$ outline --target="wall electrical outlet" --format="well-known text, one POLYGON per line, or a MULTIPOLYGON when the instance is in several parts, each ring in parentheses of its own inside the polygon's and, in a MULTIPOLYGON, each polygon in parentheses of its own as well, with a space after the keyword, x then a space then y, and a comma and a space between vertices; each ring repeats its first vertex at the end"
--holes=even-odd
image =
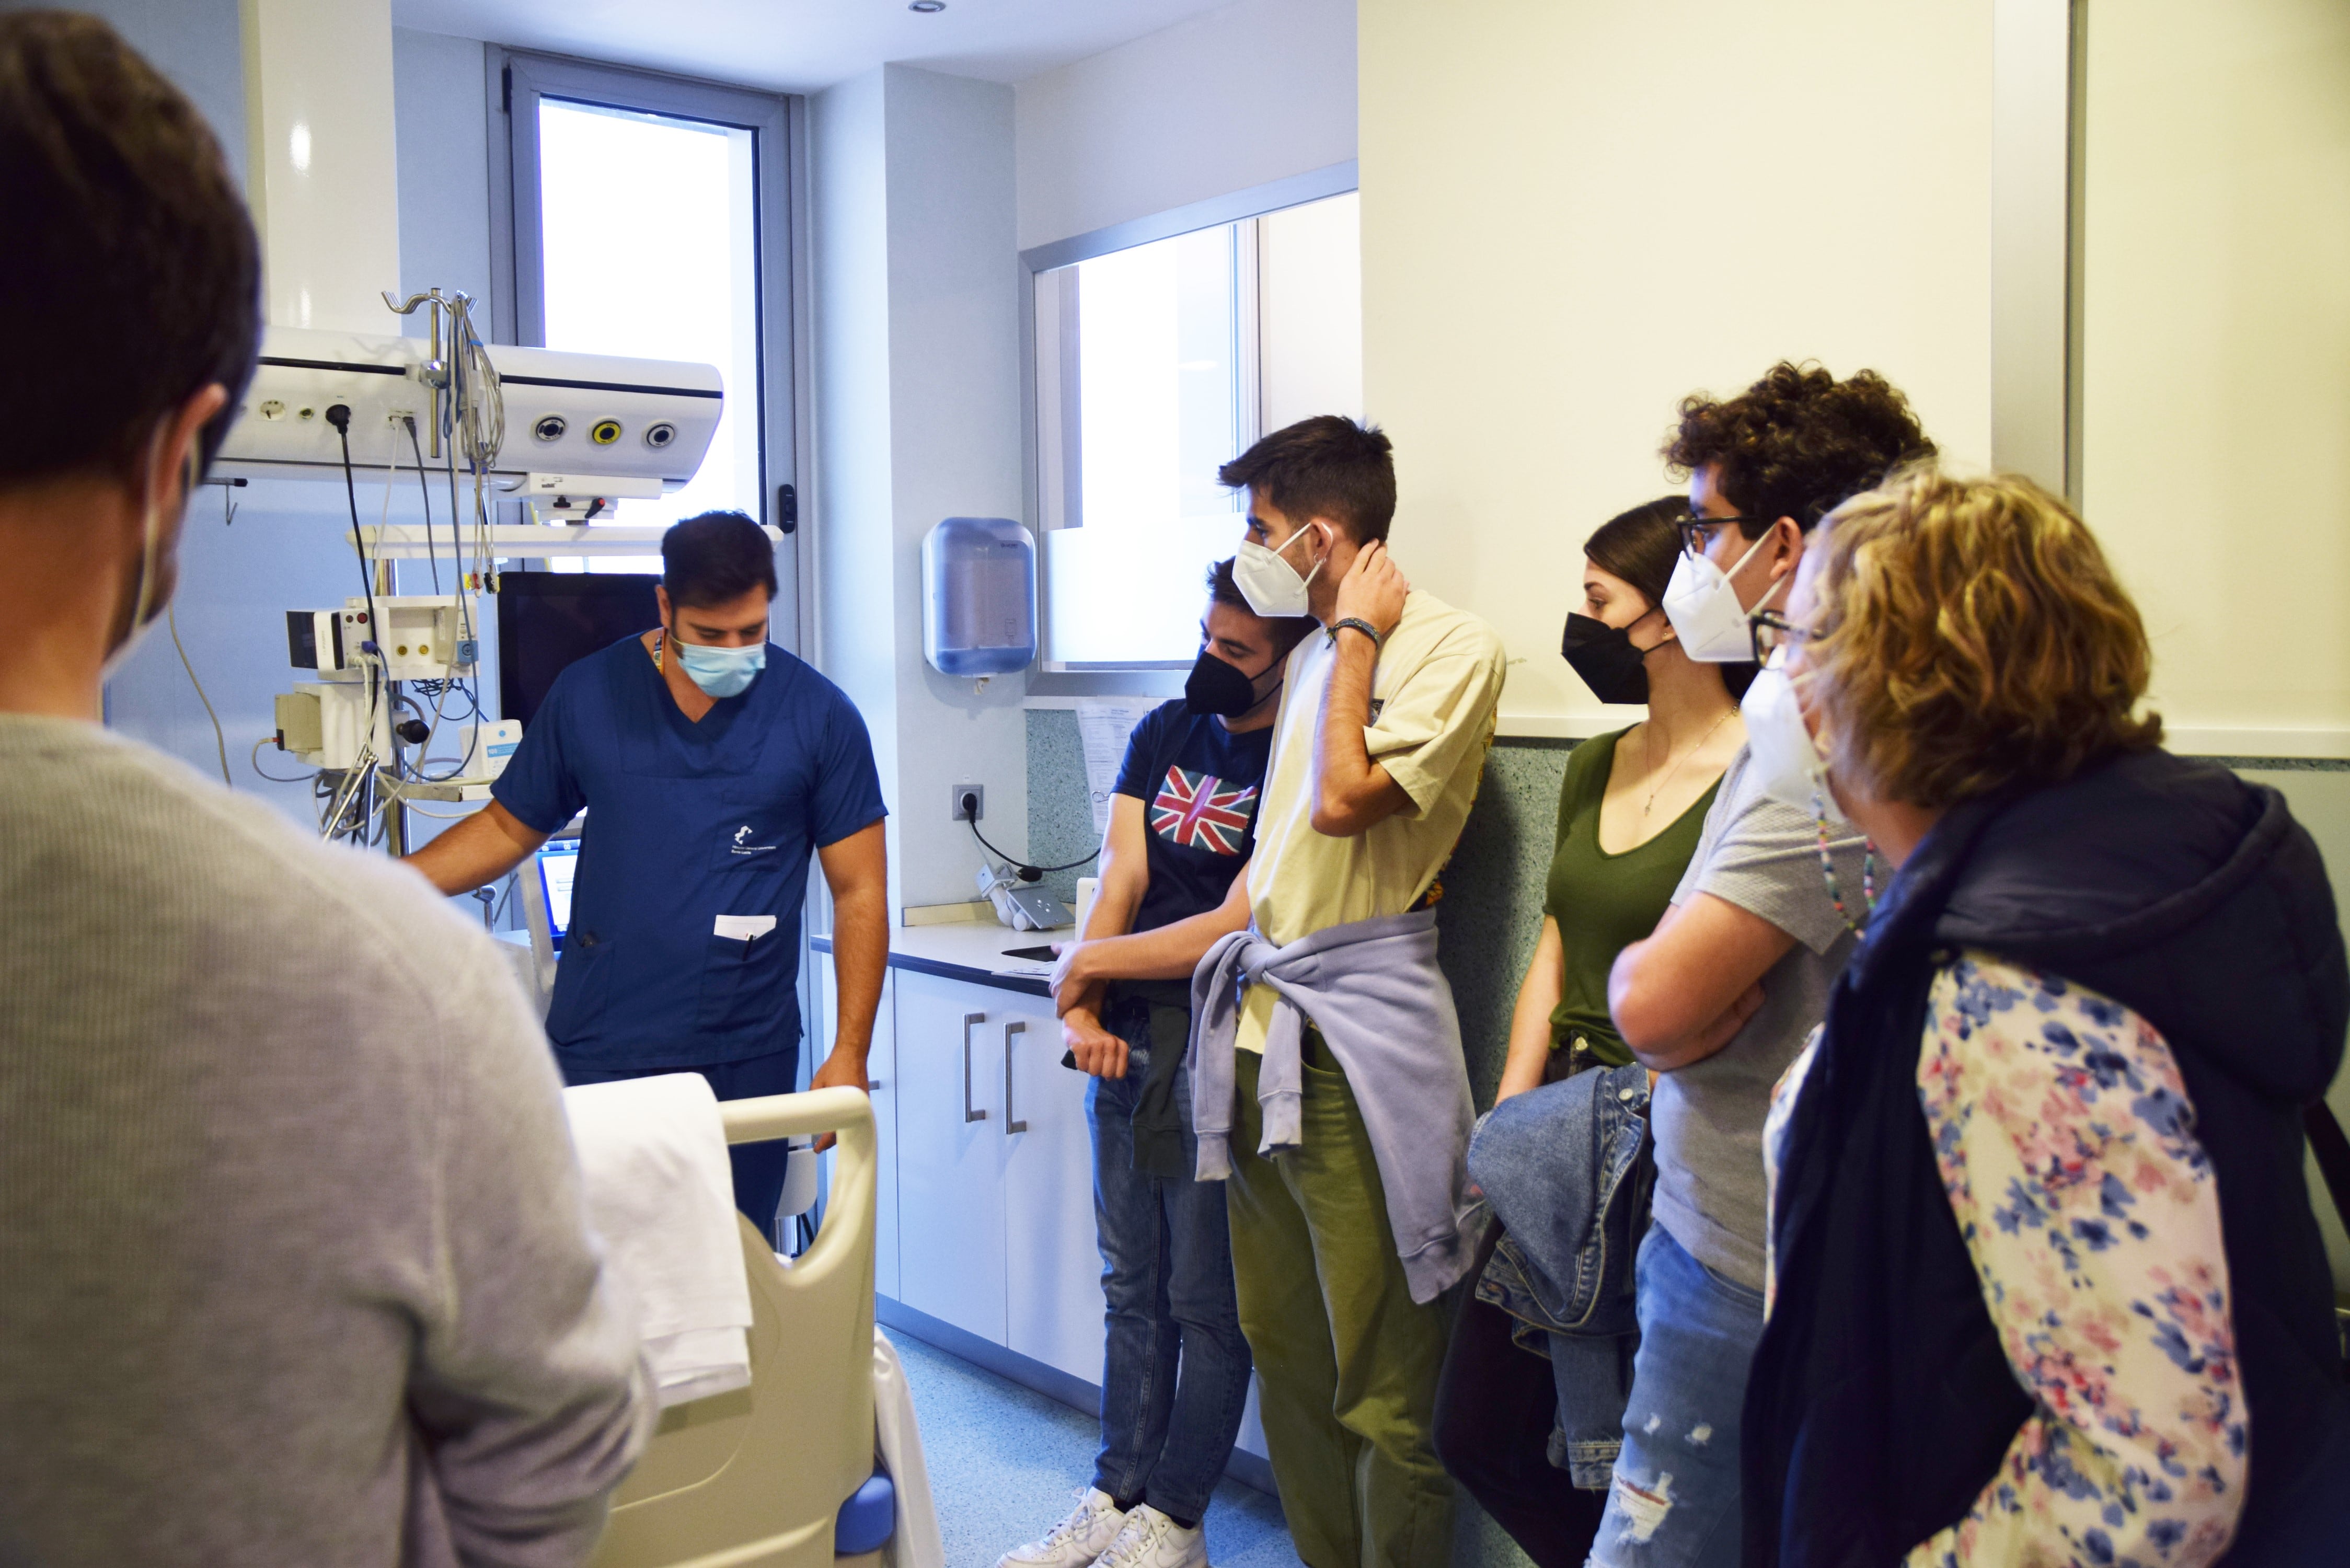
POLYGON ((951 805, 951 820, 957 822, 984 820, 984 786, 977 784, 957 784, 952 788, 951 805), (975 797, 975 809, 966 810, 965 796, 975 797))

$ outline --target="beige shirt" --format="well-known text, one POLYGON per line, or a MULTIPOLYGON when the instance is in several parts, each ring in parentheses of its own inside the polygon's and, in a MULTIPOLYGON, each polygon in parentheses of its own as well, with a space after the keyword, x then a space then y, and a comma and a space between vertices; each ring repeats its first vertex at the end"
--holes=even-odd
MULTIPOLYGON (((1268 940, 1283 946, 1333 926, 1407 911, 1427 892, 1451 853, 1474 802, 1503 683, 1506 660, 1502 640, 1483 621, 1415 589, 1378 658, 1373 680, 1372 722, 1364 732, 1368 753, 1410 797, 1410 805, 1360 834, 1338 838, 1314 829, 1314 757, 1336 647, 1322 631, 1310 634, 1290 657, 1248 874, 1254 926, 1268 940)), ((1274 999, 1268 988, 1255 987, 1245 1000, 1237 1043, 1242 1049, 1261 1050, 1274 999)))

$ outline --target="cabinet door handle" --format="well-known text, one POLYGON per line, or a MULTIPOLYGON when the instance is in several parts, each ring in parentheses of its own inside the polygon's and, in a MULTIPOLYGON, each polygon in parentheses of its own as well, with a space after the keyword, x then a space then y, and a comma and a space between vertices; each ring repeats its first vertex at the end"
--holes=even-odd
POLYGON ((972 1028, 985 1022, 985 1013, 968 1013, 963 1017, 963 1076, 964 1122, 968 1124, 987 1119, 988 1112, 983 1108, 975 1108, 972 1104, 972 1028))
POLYGON ((1014 1036, 1025 1033, 1027 1026, 1024 1022, 1007 1023, 1004 1029, 1005 1119, 1003 1125, 1006 1136, 1024 1132, 1028 1125, 1025 1121, 1014 1119, 1014 1036))

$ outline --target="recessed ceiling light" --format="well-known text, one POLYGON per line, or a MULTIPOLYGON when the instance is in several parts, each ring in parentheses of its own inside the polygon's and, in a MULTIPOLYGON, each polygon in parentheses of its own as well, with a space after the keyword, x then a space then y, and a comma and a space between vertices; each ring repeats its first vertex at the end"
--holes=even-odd
POLYGON ((934 14, 941 12, 946 8, 946 0, 910 0, 909 10, 921 14, 934 14))

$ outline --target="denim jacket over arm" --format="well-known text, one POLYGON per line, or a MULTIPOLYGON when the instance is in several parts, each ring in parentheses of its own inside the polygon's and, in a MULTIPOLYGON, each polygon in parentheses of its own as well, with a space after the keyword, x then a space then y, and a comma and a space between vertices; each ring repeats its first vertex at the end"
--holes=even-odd
POLYGON ((1470 1174, 1505 1231, 1477 1287, 1478 1295, 1542 1333, 1538 1347, 1550 1357, 1560 1406, 1549 1459, 1584 1488, 1607 1488, 1621 1437, 1632 1350, 1638 1345, 1634 1261, 1648 1218, 1647 1069, 1634 1063, 1612 1069, 1593 1068, 1503 1102, 1479 1122, 1468 1153, 1470 1174))

